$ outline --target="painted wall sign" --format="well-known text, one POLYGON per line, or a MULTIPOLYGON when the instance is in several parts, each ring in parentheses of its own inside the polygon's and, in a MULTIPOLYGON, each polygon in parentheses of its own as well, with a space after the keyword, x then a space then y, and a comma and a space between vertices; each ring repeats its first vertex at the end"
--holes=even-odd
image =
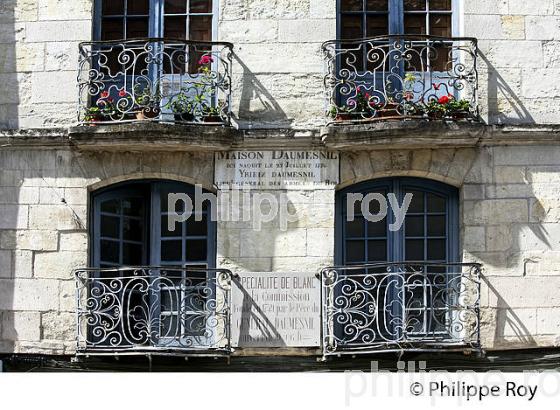
POLYGON ((237 347, 320 347, 320 337, 321 327, 320 282, 313 273, 303 273, 251 272, 249 273, 240 273, 240 277, 234 281, 232 292, 232 346, 237 347))
POLYGON ((215 182, 219 189, 299 189, 303 190, 312 189, 330 189, 339 182, 339 152, 323 151, 292 151, 276 150, 274 151, 233 151, 216 153, 215 162, 215 182))

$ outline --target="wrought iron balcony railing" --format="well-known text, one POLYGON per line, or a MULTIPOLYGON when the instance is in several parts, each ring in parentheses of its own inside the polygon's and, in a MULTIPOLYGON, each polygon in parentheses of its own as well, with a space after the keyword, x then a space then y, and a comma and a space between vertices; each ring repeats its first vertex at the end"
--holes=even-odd
POLYGON ((230 299, 232 274, 229 270, 217 269, 158 267, 128 267, 104 269, 79 269, 75 271, 77 290, 77 353, 95 354, 100 353, 123 353, 162 352, 184 354, 228 354, 230 350, 230 299))
POLYGON ((477 100, 478 78, 477 66, 478 48, 476 38, 448 38, 420 35, 392 35, 358 40, 336 40, 323 43, 323 52, 326 65, 325 84, 328 116, 335 122, 360 122, 397 119, 454 120, 478 120, 479 110, 477 100))
POLYGON ((195 123, 230 124, 232 44, 221 42, 201 42, 169 39, 151 38, 114 41, 104 41, 81 43, 78 70, 79 108, 79 123, 91 125, 138 121, 150 121, 191 124, 195 123))
POLYGON ((480 276, 481 266, 477 264, 439 264, 419 262, 415 263, 382 263, 354 266, 326 268, 322 270, 323 330, 323 351, 325 356, 397 350, 426 350, 450 348, 469 349, 480 349, 480 276))

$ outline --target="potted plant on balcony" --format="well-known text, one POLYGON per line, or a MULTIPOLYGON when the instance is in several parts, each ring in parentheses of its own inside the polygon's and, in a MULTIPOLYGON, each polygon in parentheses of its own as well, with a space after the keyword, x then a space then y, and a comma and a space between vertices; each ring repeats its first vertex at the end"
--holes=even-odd
POLYGON ((184 89, 181 89, 181 91, 169 100, 165 106, 165 108, 171 110, 174 116, 175 122, 193 122, 195 118, 193 105, 189 98, 184 89))
POLYGON ((159 116, 161 111, 160 107, 161 97, 160 93, 158 88, 154 93, 148 85, 142 88, 138 85, 134 89, 135 98, 135 102, 137 106, 135 109, 136 113, 136 119, 141 120, 153 119, 159 116))
POLYGON ((466 119, 471 116, 470 107, 470 101, 463 99, 457 100, 452 97, 448 103, 447 102, 446 109, 446 116, 450 117, 454 120, 466 119))

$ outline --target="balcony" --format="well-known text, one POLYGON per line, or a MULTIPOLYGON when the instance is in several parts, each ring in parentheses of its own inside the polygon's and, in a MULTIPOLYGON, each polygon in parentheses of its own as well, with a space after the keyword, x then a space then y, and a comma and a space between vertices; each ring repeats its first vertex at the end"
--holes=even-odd
POLYGON ((130 268, 83 269, 75 270, 77 306, 77 354, 130 354, 149 353, 195 355, 218 355, 230 353, 230 298, 232 274, 229 270, 219 270, 195 268, 151 267, 128 267, 130 268))
POLYGON ((177 124, 194 124, 229 125, 231 117, 231 86, 232 44, 221 42, 201 42, 169 39, 152 38, 146 39, 88 42, 79 44, 78 88, 79 92, 79 103, 78 124, 94 126, 127 122, 155 122, 177 124))
POLYGON ((344 125, 376 122, 411 120, 469 122, 478 121, 479 113, 477 92, 478 86, 477 60, 478 54, 477 40, 473 38, 447 38, 419 35, 393 35, 365 39, 328 41, 322 45, 326 71, 324 81, 329 125, 344 125))
POLYGON ((321 273, 323 309, 323 356, 394 351, 415 351, 480 349, 480 264, 392 263, 378 263, 365 265, 323 269, 321 273))

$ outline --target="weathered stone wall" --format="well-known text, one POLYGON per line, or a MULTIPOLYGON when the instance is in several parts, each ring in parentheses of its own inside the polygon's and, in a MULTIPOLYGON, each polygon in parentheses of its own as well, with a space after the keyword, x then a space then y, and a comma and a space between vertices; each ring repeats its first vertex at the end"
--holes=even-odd
MULTIPOLYGON (((484 264, 482 292, 482 327, 484 348, 551 346, 560 343, 560 207, 560 146, 492 147, 369 151, 343 153, 341 159, 341 186, 379 177, 408 175, 436 179, 461 188, 461 246, 464 262, 478 261, 484 264)), ((87 265, 88 241, 88 191, 124 180, 143 178, 165 178, 197 183, 211 189, 213 182, 213 153, 171 152, 96 152, 71 150, 2 149, 0 157, 0 352, 72 353, 73 349, 75 299, 71 269, 87 265)), ((333 262, 334 234, 334 190, 289 191, 290 213, 299 212, 299 218, 282 231, 278 219, 263 225, 263 229, 255 231, 251 222, 220 222, 218 226, 217 265, 237 271, 315 271, 333 262)))
MULTIPOLYGON (((221 0, 218 28, 218 39, 235 43, 233 90, 234 111, 242 126, 283 126, 308 127, 324 123, 323 62, 320 47, 321 43, 336 36, 336 2, 332 0, 221 0)), ((3 0, 0 5, 0 128, 26 128, 70 125, 76 121, 76 71, 78 55, 78 42, 90 40, 92 29, 92 0, 3 0)), ((530 2, 523 0, 471 0, 462 2, 463 35, 479 37, 480 43, 480 100, 483 116, 491 123, 560 123, 560 111, 556 108, 560 99, 560 88, 555 84, 560 68, 560 60, 557 56, 560 45, 560 5, 553 0, 530 2)))

